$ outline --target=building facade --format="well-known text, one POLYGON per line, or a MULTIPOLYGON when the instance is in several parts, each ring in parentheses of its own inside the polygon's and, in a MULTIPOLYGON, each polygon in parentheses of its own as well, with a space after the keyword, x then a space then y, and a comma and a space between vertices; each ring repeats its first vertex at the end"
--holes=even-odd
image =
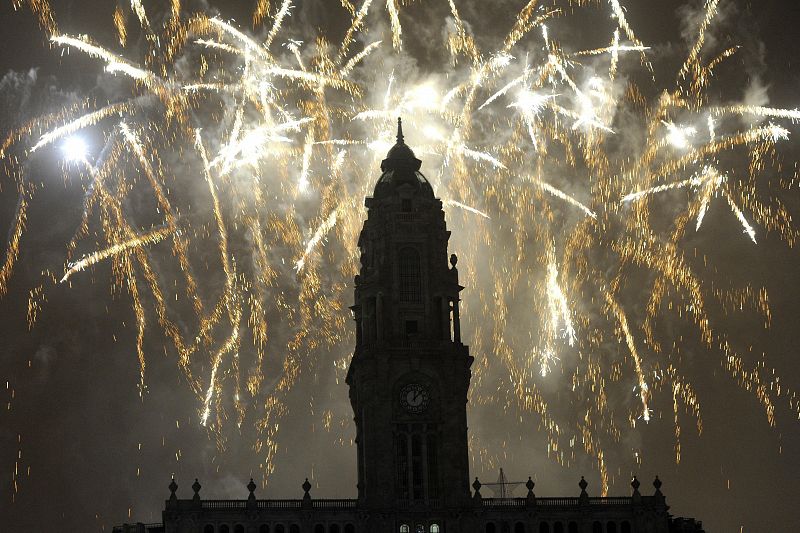
POLYGON ((702 532, 702 525, 694 520, 670 517, 659 479, 655 478, 653 495, 642 496, 638 479, 632 480, 632 495, 623 497, 589 497, 585 480, 581 477, 578 497, 536 498, 533 481, 528 478, 526 497, 484 498, 478 478, 470 485, 466 410, 473 358, 461 340, 457 256, 447 254, 449 235, 441 202, 420 170, 421 162, 405 143, 399 120, 397 142, 381 165, 382 174, 366 204, 368 214, 358 241, 361 256, 352 309, 356 327, 356 345, 346 379, 355 420, 358 479, 356 499, 312 499, 308 479, 303 485, 304 497, 292 500, 257 500, 252 479, 247 500, 202 500, 199 482, 195 479, 193 499, 177 499, 175 479, 163 513, 163 525, 130 524, 114 529, 120 533, 373 533, 649 533, 702 532))

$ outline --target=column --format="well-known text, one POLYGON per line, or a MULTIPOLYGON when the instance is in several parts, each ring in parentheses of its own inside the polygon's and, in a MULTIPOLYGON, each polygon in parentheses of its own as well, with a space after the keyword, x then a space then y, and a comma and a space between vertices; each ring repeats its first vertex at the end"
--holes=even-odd
POLYGON ((454 342, 461 343, 460 327, 459 306, 459 298, 453 299, 453 324, 454 338, 454 342))

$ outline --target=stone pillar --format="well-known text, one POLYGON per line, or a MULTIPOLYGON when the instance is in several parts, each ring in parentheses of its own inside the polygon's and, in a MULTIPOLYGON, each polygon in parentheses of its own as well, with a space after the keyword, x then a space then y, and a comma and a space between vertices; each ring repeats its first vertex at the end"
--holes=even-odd
POLYGON ((528 490, 526 497, 526 506, 530 511, 536 507, 536 499, 535 495, 533 491, 535 484, 532 480, 530 476, 525 485, 528 490))
POLYGON ((482 507, 482 496, 480 492, 480 489, 482 485, 479 481, 477 477, 476 478, 472 485, 474 489, 473 502, 476 507, 482 507))
MULTIPOLYGON (((460 327, 459 304, 460 300, 456 291, 456 295, 452 302, 453 320, 453 337, 454 342, 461 343, 460 327)), ((461 287, 458 284, 458 271, 456 266, 458 259, 455 253, 450 255, 450 262, 452 266, 449 272, 450 272, 451 280, 456 286, 460 290, 461 287)))
POLYGON ((192 500, 192 506, 197 510, 201 509, 202 505, 199 493, 202 487, 197 478, 196 478, 192 486, 194 493, 192 500))
POLYGON ((313 509, 313 504, 309 492, 311 488, 311 485, 307 477, 302 486, 304 491, 304 495, 302 499, 301 508, 304 509, 313 509))
POLYGON ((257 487, 251 477, 247 486, 249 493, 247 504, 247 508, 248 512, 253 512, 257 510, 257 501, 254 492, 257 487))
POLYGON ((581 487, 581 492, 579 496, 579 504, 582 508, 589 505, 589 499, 588 494, 586 490, 588 484, 582 475, 579 484, 580 489, 581 487))
POLYGON ((361 311, 360 308, 354 312, 354 319, 356 323, 356 348, 358 349, 363 346, 363 331, 361 311))
POLYGON ((177 500, 176 491, 178 487, 174 477, 173 477, 170 484, 169 483, 170 495, 166 507, 169 509, 177 508, 177 500))
POLYGON ((376 325, 376 342, 380 343, 384 338, 384 321, 383 298, 383 292, 378 292, 376 296, 376 311, 375 315, 376 325))
POLYGON ((449 341, 451 340, 450 306, 449 299, 445 296, 441 296, 440 308, 441 322, 442 326, 441 331, 441 336, 442 340, 449 341))
POLYGON ((662 483, 657 475, 652 485, 656 488, 653 497, 654 502, 655 526, 655 533, 667 533, 669 529, 669 516, 667 512, 669 507, 666 503, 664 495, 660 490, 662 483))
POLYGON ((460 301, 457 297, 453 302, 453 324, 454 342, 459 343, 461 342, 460 317, 459 314, 459 301, 460 301))
POLYGON ((355 301, 354 305, 350 307, 354 321, 356 322, 356 350, 362 347, 364 342, 363 335, 363 330, 362 317, 363 311, 361 303, 360 288, 360 275, 355 275, 354 280, 355 292, 354 290, 355 301))

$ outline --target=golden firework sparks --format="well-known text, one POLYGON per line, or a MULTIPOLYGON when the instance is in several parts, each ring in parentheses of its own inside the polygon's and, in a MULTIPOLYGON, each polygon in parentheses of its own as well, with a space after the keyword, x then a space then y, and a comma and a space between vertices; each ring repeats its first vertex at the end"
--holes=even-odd
MULTIPOLYGON (((769 325, 771 313, 767 291, 750 285, 721 290, 712 266, 685 245, 687 227, 699 229, 722 196, 747 237, 774 232, 792 245, 799 235, 773 181, 760 177, 781 170, 776 151, 800 117, 800 110, 722 102, 709 105, 713 70, 738 49, 713 50, 707 35, 717 16, 719 0, 708 0, 694 40, 669 90, 634 84, 626 74, 628 55, 640 56, 635 68, 653 72, 646 45, 634 33, 622 2, 554 1, 552 9, 527 1, 495 49, 485 49, 453 0, 441 0, 449 21, 431 21, 446 37, 450 61, 424 80, 402 64, 411 29, 400 27, 406 2, 341 2, 350 25, 336 40, 294 26, 292 0, 255 2, 253 34, 224 19, 186 11, 179 0, 170 1, 162 18, 147 13, 141 0, 129 2, 144 37, 144 51, 119 54, 87 37, 59 34, 47 1, 13 1, 34 10, 54 43, 99 60, 108 75, 130 80, 130 94, 107 103, 86 102, 43 117, 13 131, 0 146, 18 200, 0 273, 0 296, 5 293, 22 246, 34 188, 19 161, 48 154, 83 130, 101 131, 104 145, 96 157, 87 146, 66 146, 64 171, 90 179, 80 224, 66 248, 65 282, 104 259, 111 264, 113 288, 129 292, 136 321, 141 387, 144 394, 146 330, 156 327, 168 338, 197 403, 198 420, 219 438, 232 419, 237 430, 252 423, 265 477, 273 472, 281 426, 290 409, 289 392, 305 379, 340 370, 353 337, 343 311, 358 260, 359 205, 374 185, 374 168, 391 144, 391 124, 399 114, 418 127, 414 147, 439 195, 470 230, 453 240, 465 262, 465 320, 469 320, 477 359, 469 401, 477 408, 500 408, 512 416, 535 413, 544 431, 550 456, 565 465, 575 460, 576 442, 596 463, 605 493, 613 476, 608 452, 639 419, 656 423, 664 410, 674 426, 676 461, 681 457, 680 409, 686 409, 701 431, 700 396, 680 358, 681 343, 665 335, 676 322, 695 328, 705 350, 715 353, 737 384, 757 397, 772 424, 779 398, 800 416, 800 402, 773 371, 740 355, 724 331, 724 315, 711 314, 707 301, 717 301, 727 314, 752 309, 769 325), (583 51, 560 41, 560 22, 579 10, 602 9, 609 24, 607 36, 583 51), (573 395, 566 414, 541 382, 568 379, 573 395), (612 386, 634 391, 635 405, 622 408, 612 405, 612 386), (151 245, 169 238, 172 250, 162 259, 176 268, 157 268, 150 255, 165 252, 151 245), (94 253, 71 259, 94 232, 94 253), (156 229, 142 234, 134 219, 149 217, 156 229), (369 25, 378 16, 386 18, 384 35, 369 25), (610 345, 623 345, 624 360, 612 358, 610 345), (525 319, 514 313, 521 308, 531 310, 525 319), (335 352, 336 364, 320 363, 335 352)), ((32 326, 45 299, 50 276, 30 292, 27 313, 32 326)), ((473 438, 471 448, 482 466, 497 464, 502 453, 473 438)), ((124 13, 118 7, 112 20, 120 44, 128 41, 124 13)), ((327 409, 323 427, 334 427, 327 409)))

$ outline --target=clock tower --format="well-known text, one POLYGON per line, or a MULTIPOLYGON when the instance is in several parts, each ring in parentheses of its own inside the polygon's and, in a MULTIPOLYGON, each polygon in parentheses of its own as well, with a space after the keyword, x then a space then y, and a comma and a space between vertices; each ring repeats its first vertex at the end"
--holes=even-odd
POLYGON ((461 340, 459 313, 459 286, 456 255, 447 256, 448 232, 441 200, 435 198, 432 187, 420 171, 421 162, 404 142, 401 124, 398 119, 397 144, 388 152, 372 197, 365 198, 368 215, 359 238, 360 272, 355 278, 355 302, 352 308, 357 334, 356 347, 347 375, 350 400, 355 414, 359 505, 372 509, 461 507, 470 500, 468 462, 466 405, 473 358, 461 340))

